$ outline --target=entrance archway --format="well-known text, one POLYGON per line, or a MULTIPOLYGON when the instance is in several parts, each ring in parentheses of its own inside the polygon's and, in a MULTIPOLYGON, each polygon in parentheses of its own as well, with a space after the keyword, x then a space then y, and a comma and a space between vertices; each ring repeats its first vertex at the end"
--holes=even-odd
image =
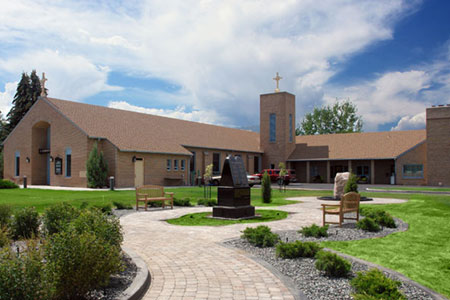
POLYGON ((32 150, 31 169, 32 171, 31 184, 36 185, 50 185, 50 147, 51 143, 50 138, 50 124, 44 121, 40 121, 35 124, 32 128, 32 150))

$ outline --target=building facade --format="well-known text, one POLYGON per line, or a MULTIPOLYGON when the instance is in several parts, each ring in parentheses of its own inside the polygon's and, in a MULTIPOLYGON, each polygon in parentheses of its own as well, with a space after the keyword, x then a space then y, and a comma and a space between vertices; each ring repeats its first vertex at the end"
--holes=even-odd
POLYGON ((368 183, 376 184, 437 185, 450 186, 450 105, 427 108, 427 128, 423 130, 338 134, 307 136, 295 136, 295 95, 285 92, 260 95, 260 133, 192 122, 44 97, 39 99, 3 143, 4 159, 4 177, 21 184, 25 175, 29 184, 80 187, 87 187, 86 164, 90 152, 96 143, 108 163, 108 175, 115 177, 116 187, 131 187, 146 184, 171 185, 196 185, 201 179, 207 165, 213 164, 213 174, 220 174, 225 158, 229 155, 240 155, 249 174, 256 173, 263 169, 278 168, 280 161, 296 171, 298 181, 307 183, 320 182, 333 182, 336 173, 350 170, 368 183))

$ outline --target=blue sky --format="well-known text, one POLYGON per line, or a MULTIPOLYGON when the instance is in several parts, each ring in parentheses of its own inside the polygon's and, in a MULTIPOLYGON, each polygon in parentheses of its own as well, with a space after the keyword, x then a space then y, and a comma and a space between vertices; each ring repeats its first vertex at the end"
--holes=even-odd
POLYGON ((435 104, 450 103, 450 0, 388 0, 260 1, 159 0, 137 1, 57 1, 0 0, 0 111, 6 115, 22 71, 29 72, 33 69, 46 73, 49 96, 65 99, 233 127, 253 128, 259 124, 259 94, 272 92, 275 87, 273 78, 278 71, 283 78, 280 83, 281 90, 295 94, 297 99, 297 123, 316 106, 333 103, 337 99, 349 99, 356 104, 363 118, 365 131, 421 129, 425 124, 425 108, 435 104))

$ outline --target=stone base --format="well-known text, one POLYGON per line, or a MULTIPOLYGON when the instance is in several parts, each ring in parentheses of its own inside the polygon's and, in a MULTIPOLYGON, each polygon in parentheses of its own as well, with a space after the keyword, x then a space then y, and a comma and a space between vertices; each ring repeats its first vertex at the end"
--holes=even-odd
POLYGON ((247 206, 231 207, 221 206, 217 206, 213 207, 213 217, 231 219, 239 219, 255 217, 255 207, 253 206, 249 205, 247 206))

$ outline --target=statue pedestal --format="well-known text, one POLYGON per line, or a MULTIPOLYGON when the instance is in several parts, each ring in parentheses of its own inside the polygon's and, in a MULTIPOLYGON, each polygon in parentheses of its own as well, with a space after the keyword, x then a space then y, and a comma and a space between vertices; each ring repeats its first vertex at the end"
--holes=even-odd
POLYGON ((255 207, 250 205, 251 202, 250 197, 250 187, 238 187, 218 186, 218 205, 213 208, 213 217, 220 218, 235 219, 239 219, 250 218, 255 217, 255 207))

